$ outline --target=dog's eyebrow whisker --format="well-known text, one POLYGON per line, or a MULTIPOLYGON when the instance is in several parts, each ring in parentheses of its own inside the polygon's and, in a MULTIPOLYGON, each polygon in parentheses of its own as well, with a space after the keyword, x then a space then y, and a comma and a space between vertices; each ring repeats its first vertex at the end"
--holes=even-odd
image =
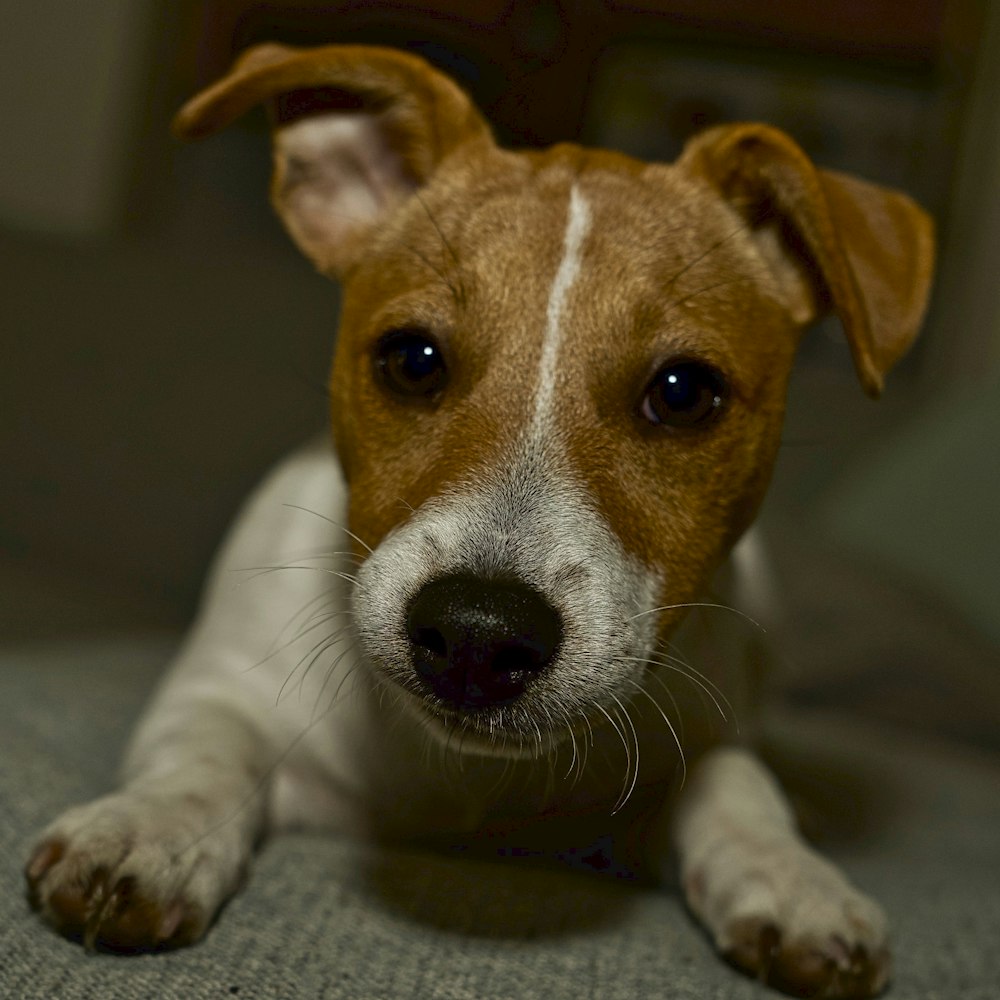
POLYGON ((373 554, 373 549, 358 536, 351 531, 345 526, 328 516, 319 512, 297 504, 286 502, 281 505, 293 509, 299 510, 320 518, 326 521, 343 532, 363 546, 369 554, 373 554))
POLYGON ((445 236, 437 220, 431 211, 419 190, 414 193, 418 201, 438 235, 443 245, 448 252, 457 267, 461 267, 461 260, 450 243, 445 236))
POLYGON ((737 608, 726 604, 709 602, 684 602, 654 607, 637 613, 626 619, 630 622, 642 617, 664 611, 698 608, 707 609, 723 610, 739 616, 762 632, 766 634, 766 628, 749 615, 737 608))
POLYGON ((692 259, 670 278, 667 287, 671 288, 675 287, 676 283, 682 276, 718 250, 727 242, 740 233, 748 229, 747 223, 741 223, 740 225, 718 240, 701 253, 692 259))
POLYGON ((667 316, 674 310, 685 303, 699 296, 722 287, 749 282, 751 282, 755 279, 748 277, 735 277, 713 283, 702 287, 678 299, 674 299, 670 301, 664 315, 667 316))
POLYGON ((463 293, 453 283, 448 275, 431 261, 426 254, 411 244, 407 243, 403 245, 408 251, 412 253, 430 270, 434 273, 437 277, 448 289, 456 303, 460 305, 463 300, 463 293))
POLYGON ((415 192, 418 201, 450 257, 456 269, 458 280, 458 288, 454 287, 449 279, 442 276, 452 293, 457 305, 462 306, 466 303, 466 290, 462 278, 463 271, 461 258, 456 252, 453 246, 448 240, 437 220, 419 191, 415 192))

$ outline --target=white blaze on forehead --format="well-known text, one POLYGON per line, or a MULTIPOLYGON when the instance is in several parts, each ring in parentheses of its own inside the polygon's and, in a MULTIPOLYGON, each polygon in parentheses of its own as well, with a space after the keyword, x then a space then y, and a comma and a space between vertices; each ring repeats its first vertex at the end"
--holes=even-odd
POLYGON ((566 297, 577 278, 581 269, 582 247, 590 227, 591 217, 589 204, 580 192, 577 186, 573 185, 570 195, 567 221, 563 244, 563 254, 550 290, 546 315, 546 323, 534 409, 534 427, 538 428, 545 420, 550 409, 554 391, 557 359, 562 336, 562 321, 566 297))

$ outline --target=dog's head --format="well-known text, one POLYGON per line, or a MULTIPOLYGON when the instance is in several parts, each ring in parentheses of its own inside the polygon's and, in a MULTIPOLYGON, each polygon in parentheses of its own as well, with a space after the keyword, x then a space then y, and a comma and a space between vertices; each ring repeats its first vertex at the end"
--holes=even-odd
POLYGON ((367 549, 354 599, 361 640, 374 667, 414 696, 424 712, 490 738, 534 737, 631 695, 657 636, 669 631, 751 521, 764 492, 778 446, 787 380, 801 330, 828 310, 840 316, 862 385, 873 395, 914 338, 924 310, 934 255, 931 221, 908 197, 817 168, 785 134, 763 125, 726 125, 695 137, 674 165, 646 164, 617 154, 561 145, 540 153, 501 151, 469 99, 453 82, 413 55, 377 48, 331 46, 307 51, 267 44, 247 52, 226 78, 190 102, 177 117, 177 130, 188 138, 209 134, 259 102, 268 104, 274 128, 274 204, 294 240, 320 270, 343 282, 343 309, 332 379, 332 428, 350 490, 350 528, 367 549))

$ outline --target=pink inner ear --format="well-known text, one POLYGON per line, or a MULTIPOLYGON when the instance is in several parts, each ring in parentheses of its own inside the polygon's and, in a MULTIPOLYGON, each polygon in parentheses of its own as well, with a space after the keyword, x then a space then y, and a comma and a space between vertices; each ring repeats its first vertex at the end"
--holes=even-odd
POLYGON ((276 109, 280 120, 283 112, 293 119, 275 130, 277 168, 275 193, 276 207, 295 242, 320 268, 341 267, 349 245, 364 234, 382 217, 417 187, 401 156, 391 144, 378 114, 356 109, 316 112, 316 101, 329 101, 334 91, 300 91, 287 96, 290 103, 276 109), (302 117, 305 101, 310 112, 302 117))

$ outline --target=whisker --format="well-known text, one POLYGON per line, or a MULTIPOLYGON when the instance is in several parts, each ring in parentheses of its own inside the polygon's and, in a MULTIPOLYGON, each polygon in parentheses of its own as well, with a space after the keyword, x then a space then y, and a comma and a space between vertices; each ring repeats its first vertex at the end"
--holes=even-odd
POLYGON ((739 609, 725 604, 709 602, 685 602, 681 603, 660 606, 648 609, 630 616, 627 620, 631 622, 641 617, 663 611, 695 608, 723 610, 739 616, 766 635, 767 629, 749 615, 739 609))
POLYGON ((308 722, 289 742, 264 769, 254 786, 231 810, 196 836, 186 845, 172 856, 177 859, 229 823, 248 808, 251 803, 265 792, 269 783, 279 768, 333 707, 333 701, 326 712, 308 722))
MULTIPOLYGON (((612 815, 616 814, 629 800, 635 788, 638 779, 640 760, 640 748, 637 734, 634 724, 626 707, 615 695, 611 698, 621 710, 630 730, 635 752, 632 769, 631 781, 625 794, 621 796, 612 811, 612 815)), ((628 767, 626 773, 626 783, 628 783, 628 767)))
POLYGON ((237 572, 246 572, 254 574, 239 584, 249 582, 261 576, 284 570, 305 570, 337 577, 353 584, 357 584, 358 580, 357 575, 321 567, 300 565, 302 564, 278 564, 267 566, 259 566, 237 567, 232 571, 237 572))
POLYGON ((437 233, 442 243, 448 252, 456 266, 461 266, 461 261, 454 249, 445 236, 444 233, 419 190, 415 192, 417 199, 437 233))
MULTIPOLYGON (((324 692, 339 663, 350 653, 358 648, 358 642, 352 642, 340 653, 335 658, 328 668, 326 675, 314 702, 313 715, 310 720, 310 725, 324 692)), ((345 673, 337 687, 329 703, 320 715, 322 717, 331 711, 339 699, 340 692, 348 679, 359 672, 359 664, 354 662, 345 673)))
POLYGON ((278 645, 295 623, 313 606, 323 601, 332 598, 335 592, 333 588, 327 588, 307 601, 298 610, 293 613, 281 628, 268 648, 263 658, 245 669, 245 673, 268 661, 277 650, 278 645))
MULTIPOLYGON (((712 687, 718 688, 714 683, 707 679, 703 679, 690 667, 682 661, 676 662, 676 658, 664 653, 660 655, 667 659, 632 657, 626 657, 627 660, 645 664, 655 667, 670 670, 686 678, 708 696, 724 721, 728 721, 728 717, 723 709, 719 699, 721 698, 732 712, 732 707, 722 691, 718 690, 718 697, 712 692, 712 687)), ((652 672, 649 676, 656 676, 652 672)))
POLYGON ((428 269, 432 271, 449 290, 455 302, 460 304, 462 300, 461 294, 449 277, 444 271, 432 262, 429 257, 414 245, 407 243, 402 245, 423 263, 428 269))
POLYGON ((249 671, 261 666, 268 661, 299 641, 315 629, 335 618, 353 614, 348 610, 336 610, 321 613, 313 616, 305 621, 298 631, 289 639, 281 645, 271 649, 263 658, 244 670, 249 671))
POLYGON ((703 252, 691 260, 677 272, 673 276, 668 283, 668 288, 673 288, 682 276, 723 246, 728 241, 741 232, 746 231, 747 225, 743 223, 725 236, 721 238, 711 245, 703 252))
POLYGON ((702 287, 678 299, 671 300, 668 305, 667 314, 687 302, 701 295, 722 287, 740 283, 753 282, 755 279, 748 277, 735 277, 713 283, 702 287))
MULTIPOLYGON (((659 713, 670 732, 679 754, 682 770, 681 783, 680 787, 683 788, 686 782, 687 770, 686 757, 681 740, 676 729, 661 706, 643 686, 634 681, 630 681, 636 690, 645 696, 659 713)), ((678 710, 678 721, 681 722, 680 712, 678 710)), ((676 701, 674 701, 675 710, 677 709, 676 701)))
POLYGON ((344 558, 359 569, 364 562, 356 554, 347 550, 324 550, 314 550, 297 553, 289 553, 287 557, 288 562, 296 562, 313 561, 327 559, 344 558))
POLYGON ((706 674, 695 667, 682 653, 675 644, 662 640, 657 641, 658 648, 656 654, 672 664, 678 665, 688 672, 691 676, 698 678, 714 691, 717 696, 724 702, 731 713, 735 714, 735 710, 721 687, 706 674))
MULTIPOLYGON (((681 740, 685 740, 684 723, 683 716, 676 698, 665 680, 653 671, 648 671, 643 676, 657 683, 669 700, 677 717, 677 727, 681 740)), ((703 707, 708 711, 708 706, 704 692, 696 689, 703 707)), ((649 659, 648 663, 653 666, 665 666, 658 661, 649 659)), ((638 682, 632 680, 633 684, 638 682)))
MULTIPOLYGON (((631 768, 631 751, 624 734, 623 730, 617 725, 608 711, 601 705, 597 703, 596 707, 607 719, 621 740, 626 753, 626 772, 624 788, 627 783, 631 768)), ((619 807, 617 803, 615 807, 612 811, 612 814, 616 813, 619 807)), ((619 802, 621 801, 621 797, 619 797, 619 802)))
POLYGON ((320 655, 332 646, 349 626, 349 623, 330 635, 325 636, 310 648, 296 663, 280 687, 275 702, 276 706, 281 703, 284 691, 305 661, 311 657, 310 661, 298 683, 300 695, 303 684, 311 666, 320 655))
POLYGON ((579 756, 577 743, 572 720, 569 714, 564 710, 560 710, 560 714, 564 724, 567 728, 569 732, 571 744, 571 760, 563 779, 567 780, 579 762, 579 756))
MULTIPOLYGON (((682 668, 692 680, 697 679, 704 683, 724 704, 736 727, 737 734, 740 730, 739 721, 734 706, 721 687, 713 681, 710 677, 693 666, 687 659, 680 655, 680 651, 674 645, 667 643, 665 648, 661 640, 657 655, 662 658, 661 665, 669 669, 682 668), (666 649, 672 649, 673 653, 667 652, 666 649)), ((716 707, 724 721, 730 721, 716 703, 716 707)))
POLYGON ((317 511, 292 503, 284 503, 283 506, 309 513, 326 521, 335 527, 343 531, 350 537, 362 545, 370 555, 374 550, 358 536, 348 529, 344 525, 325 515, 317 511))
MULTIPOLYGON (((297 685, 299 701, 301 703, 304 687, 310 672, 320 656, 339 642, 343 641, 342 637, 347 633, 347 637, 351 640, 349 645, 343 652, 358 646, 356 636, 351 632, 352 622, 348 621, 330 636, 330 641, 310 660, 302 674, 297 685)), ((339 663, 339 656, 334 665, 339 663)), ((320 694, 323 692, 321 687, 320 694)))
POLYGON ((419 191, 416 191, 416 197, 440 239, 442 244, 450 256, 458 277, 458 283, 457 290, 448 278, 442 276, 451 291, 456 303, 461 306, 466 303, 466 291, 462 279, 462 261, 445 235, 437 220, 419 191))

